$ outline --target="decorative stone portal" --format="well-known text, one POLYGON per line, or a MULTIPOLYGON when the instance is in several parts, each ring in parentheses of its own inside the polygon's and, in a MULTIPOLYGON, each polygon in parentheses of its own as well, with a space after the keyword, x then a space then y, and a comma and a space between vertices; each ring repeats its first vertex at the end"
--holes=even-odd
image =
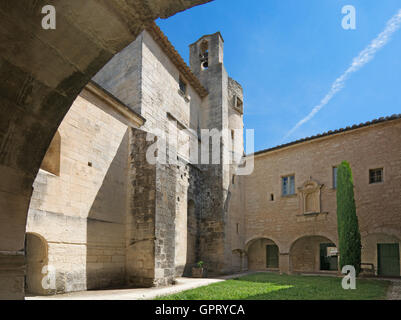
POLYGON ((321 213, 321 188, 324 186, 315 181, 311 179, 304 183, 302 187, 298 188, 299 192, 301 205, 300 206, 301 210, 300 214, 316 214, 321 213))

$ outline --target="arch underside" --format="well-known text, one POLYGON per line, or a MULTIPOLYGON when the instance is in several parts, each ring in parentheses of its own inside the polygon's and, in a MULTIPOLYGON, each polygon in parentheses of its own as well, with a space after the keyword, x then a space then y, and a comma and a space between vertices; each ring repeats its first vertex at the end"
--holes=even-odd
POLYGON ((148 1, 140 0, 125 2, 116 0, 98 1, 60 0, 55 4, 57 21, 56 30, 44 30, 41 26, 42 15, 41 10, 47 1, 20 0, 16 2, 2 1, 0 5, 0 154, 0 250, 0 298, 17 299, 24 297, 24 245, 26 221, 32 189, 32 185, 41 163, 57 129, 76 97, 95 74, 115 55, 135 39, 147 23, 159 17, 166 18, 178 12, 211 0, 184 0, 148 1))
POLYGON ((279 256, 280 252, 279 247, 274 241, 269 238, 258 238, 252 240, 248 242, 246 246, 246 250, 248 262, 248 269, 254 271, 259 271, 270 270, 279 271, 279 256))

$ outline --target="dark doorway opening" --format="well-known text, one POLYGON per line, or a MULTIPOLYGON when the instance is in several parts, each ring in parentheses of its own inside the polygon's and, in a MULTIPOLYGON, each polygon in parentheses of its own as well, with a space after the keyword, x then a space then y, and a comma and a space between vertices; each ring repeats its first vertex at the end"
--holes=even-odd
POLYGON ((334 271, 338 270, 338 263, 337 250, 335 244, 331 243, 321 243, 320 246, 320 270, 325 271, 334 271))
POLYGON ((378 275, 383 276, 395 276, 400 277, 400 262, 399 243, 391 243, 389 244, 377 244, 378 268, 378 275))
POLYGON ((277 245, 267 245, 266 248, 266 267, 269 268, 278 268, 279 266, 279 250, 277 245))

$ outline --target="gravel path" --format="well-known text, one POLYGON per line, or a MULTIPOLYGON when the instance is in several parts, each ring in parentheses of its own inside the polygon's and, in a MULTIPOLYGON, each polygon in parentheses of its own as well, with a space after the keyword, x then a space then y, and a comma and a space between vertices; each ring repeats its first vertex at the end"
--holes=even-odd
POLYGON ((150 300, 160 296, 178 293, 183 291, 200 287, 234 278, 253 273, 254 272, 247 272, 243 273, 215 278, 176 278, 176 284, 171 286, 155 288, 135 289, 109 290, 99 290, 76 292, 69 293, 50 296, 27 296, 25 300, 150 300))
POLYGON ((388 290, 387 296, 387 300, 401 300, 401 280, 391 280, 391 284, 388 290))

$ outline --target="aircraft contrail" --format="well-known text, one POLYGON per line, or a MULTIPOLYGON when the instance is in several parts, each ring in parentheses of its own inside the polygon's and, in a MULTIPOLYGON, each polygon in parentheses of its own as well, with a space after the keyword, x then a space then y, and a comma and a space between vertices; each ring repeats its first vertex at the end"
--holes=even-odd
POLYGON ((319 105, 315 106, 309 114, 295 125, 284 137, 282 141, 289 137, 293 133, 301 126, 313 118, 317 112, 319 112, 340 90, 344 88, 346 80, 355 72, 362 68, 366 64, 372 60, 377 52, 388 43, 391 38, 392 34, 396 32, 401 26, 401 8, 387 23, 386 28, 363 50, 359 54, 353 61, 349 68, 338 78, 333 83, 330 90, 324 98, 320 101, 319 105))

